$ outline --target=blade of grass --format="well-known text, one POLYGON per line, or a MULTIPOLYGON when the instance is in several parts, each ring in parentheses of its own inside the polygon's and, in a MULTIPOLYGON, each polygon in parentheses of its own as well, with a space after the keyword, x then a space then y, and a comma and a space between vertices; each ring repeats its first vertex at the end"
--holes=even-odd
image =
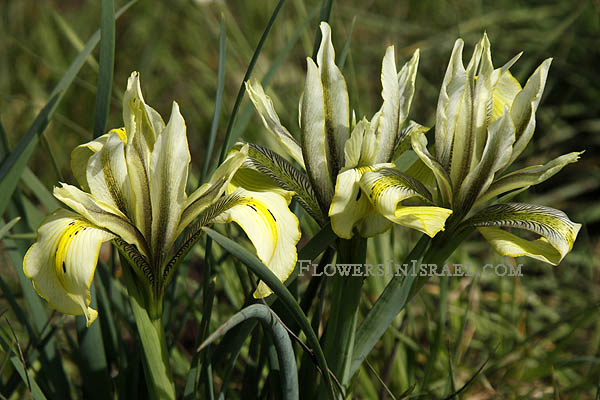
POLYGON ((340 54, 338 63, 339 65, 340 71, 344 72, 343 71, 347 55, 349 54, 351 40, 357 17, 355 16, 352 20, 352 22, 348 33, 342 50, 340 54))
MULTIPOLYGON (((47 103, 40 112, 27 132, 21 139, 15 148, 4 161, 0 167, 0 193, 4 193, 0 198, 0 215, 4 214, 4 212, 22 174, 38 142, 40 137, 49 123, 57 107, 89 55, 98 43, 100 39, 100 32, 98 29, 88 41, 85 47, 76 57, 53 90, 47 103)), ((115 18, 119 18, 125 11, 138 0, 131 0, 116 13, 115 18)))
MULTIPOLYGON (((350 372, 350 377, 356 372, 363 361, 398 313, 397 308, 403 308, 408 300, 412 284, 416 278, 415 276, 407 276, 403 282, 398 276, 392 279, 380 297, 357 330, 355 343, 354 356, 350 372), (399 306, 391 311, 389 307, 382 307, 377 305, 381 303, 388 304, 395 304, 399 306), (395 290, 389 289, 388 294, 389 298, 384 296, 389 288, 395 288, 395 290)), ((429 239, 423 235, 405 260, 418 260, 425 251, 429 243, 429 239)))
POLYGON ((230 140, 234 121, 242 100, 245 93, 245 84, 249 79, 260 54, 263 46, 275 20, 279 12, 283 5, 285 0, 280 0, 274 10, 261 37, 250 62, 240 86, 240 87, 231 115, 229 119, 224 142, 221 150, 218 164, 221 164, 224 159, 230 146, 230 140))
MULTIPOLYGON (((219 47, 219 59, 216 98, 207 151, 205 157, 205 162, 202 170, 200 182, 203 183, 207 174, 217 132, 222 102, 226 62, 226 30, 224 17, 222 14, 220 24, 219 47)), ((204 340, 208 334, 209 330, 214 298, 214 284, 212 284, 212 262, 211 258, 212 250, 212 240, 207 238, 205 250, 205 263, 203 289, 203 302, 204 306, 200 334, 200 341, 204 340)), ((205 385, 206 397, 210 400, 214 399, 214 394, 212 378, 212 370, 210 352, 209 350, 202 355, 202 364, 201 375, 205 377, 205 385)), ((197 386, 196 383, 199 379, 191 379, 193 385, 191 394, 196 395, 197 386)), ((197 365, 192 364, 190 374, 196 371, 197 365)), ((194 356, 194 362, 197 363, 201 358, 194 356)), ((191 377, 189 374, 188 381, 189 383, 191 377)), ((224 158, 222 152, 220 158, 224 158)))
POLYGON ((221 16, 219 40, 219 59, 217 81, 217 88, 215 100, 215 107, 213 115, 207 148, 205 155, 205 160, 200 179, 200 183, 204 182, 207 175, 213 150, 219 123, 219 119, 221 110, 224 87, 224 83, 226 64, 226 53, 227 49, 226 40, 226 30, 224 17, 221 16))
POLYGON ((208 228, 203 228, 207 234, 227 251, 246 265, 254 273, 270 287, 294 317, 296 321, 307 336, 307 339, 323 375, 332 400, 335 396, 331 378, 325 357, 320 345, 319 341, 306 316, 295 299, 284 285, 258 258, 236 243, 224 236, 208 228))
POLYGON ((98 84, 97 88, 94 121, 93 138, 96 138, 105 133, 106 124, 110 107, 110 101, 114 68, 115 44, 115 7, 114 0, 102 0, 100 8, 100 30, 101 36, 100 43, 99 66, 98 84))
POLYGON ((445 329, 446 321, 446 313, 448 289, 448 276, 440 277, 440 283, 439 306, 437 309, 439 313, 436 330, 435 331, 434 341, 431 347, 423 378, 420 383, 419 392, 423 393, 427 391, 429 381, 434 370, 442 344, 442 335, 445 329))
POLYGON ((287 331, 277 316, 266 306, 259 304, 254 304, 243 309, 234 315, 205 340, 197 350, 200 351, 233 328, 241 323, 250 319, 255 319, 259 321, 263 324, 264 328, 270 331, 273 342, 275 346, 280 367, 282 391, 285 399, 298 399, 298 384, 297 369, 293 350, 289 336, 287 331))
POLYGON ((7 223, 4 226, 0 227, 0 240, 8 233, 13 226, 21 220, 21 217, 15 217, 7 223))
MULTIPOLYGON (((267 72, 261 80, 262 87, 266 89, 270 84, 276 73, 283 62, 291 52, 302 35, 307 26, 310 24, 317 13, 318 9, 314 8, 307 16, 297 27, 292 37, 288 40, 283 48, 278 52, 277 56, 271 63, 267 72)), ((246 102, 241 110, 232 134, 232 139, 237 140, 245 130, 255 112, 253 104, 250 102, 246 102)))
POLYGON ((30 189, 37 198, 48 213, 55 210, 60 207, 60 204, 47 188, 31 170, 30 168, 25 168, 21 176, 21 179, 26 186, 30 189))

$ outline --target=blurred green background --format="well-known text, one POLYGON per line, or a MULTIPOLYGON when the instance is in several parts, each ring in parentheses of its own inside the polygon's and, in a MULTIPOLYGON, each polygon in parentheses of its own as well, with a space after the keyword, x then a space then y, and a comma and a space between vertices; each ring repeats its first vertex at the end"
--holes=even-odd
MULTIPOLYGON (((492 58, 498 67, 522 50, 524 54, 511 71, 522 83, 545 58, 554 58, 537 118, 537 127, 532 142, 513 168, 541 164, 569 151, 586 150, 581 159, 544 183, 519 196, 519 200, 558 208, 583 225, 572 253, 556 268, 528 259, 522 259, 524 276, 518 279, 491 277, 432 280, 368 359, 372 368, 364 368, 355 382, 355 396, 367 398, 388 397, 384 384, 397 396, 416 387, 427 368, 431 368, 430 392, 442 396, 451 372, 459 389, 486 362, 484 369, 461 395, 466 399, 511 398, 597 399, 600 380, 600 180, 600 1, 553 0, 375 1, 346 0, 334 2, 330 21, 338 55, 354 23, 349 53, 344 67, 352 104, 359 117, 372 115, 380 105, 380 64, 387 45, 396 45, 398 65, 404 63, 417 47, 422 51, 411 118, 429 126, 434 123, 438 92, 455 38, 462 37, 466 43, 465 57, 469 57, 474 44, 486 30, 492 44, 492 58), (427 361, 437 334, 443 350, 431 367, 427 361), (440 308, 439 293, 447 285, 447 304, 440 308), (447 312, 447 323, 438 327, 439 311, 447 312)), ((219 23, 223 14, 227 29, 227 58, 224 97, 216 149, 222 144, 225 128, 248 63, 277 1, 270 0, 194 1, 139 1, 117 21, 115 69, 108 127, 120 127, 122 94, 131 71, 140 71, 145 100, 163 115, 168 115, 171 101, 177 100, 187 123, 194 174, 198 176, 206 156, 216 161, 219 153, 205 154, 214 107, 219 53, 219 23)), ((67 1, 4 0, 0 4, 0 115, 13 148, 48 99, 50 91, 99 24, 99 1, 67 1)), ((304 83, 305 57, 311 56, 321 1, 288 0, 277 18, 261 54, 252 77, 266 79, 281 120, 293 134, 297 134, 298 102, 304 83)), ((92 138, 98 64, 97 48, 67 93, 45 135, 66 182, 74 183, 69 163, 71 149, 92 138)), ((234 137, 271 145, 255 112, 245 98, 234 126, 234 137)), ((510 261, 493 254, 479 236, 475 235, 451 259, 476 266, 510 261)), ((383 263, 391 239, 394 259, 407 251, 412 235, 397 227, 393 235, 371 241, 369 258, 383 263)), ((47 147, 40 143, 29 166, 49 189, 58 182, 47 147)), ((229 294, 217 305, 214 314, 215 327, 234 312, 229 294)), ((384 283, 372 279, 366 287, 365 304, 374 302, 384 283)), ((246 361, 242 356, 232 379, 231 395, 237 397, 235 390, 246 361)), ((20 291, 5 256, 1 257, 3 275, 20 291)))

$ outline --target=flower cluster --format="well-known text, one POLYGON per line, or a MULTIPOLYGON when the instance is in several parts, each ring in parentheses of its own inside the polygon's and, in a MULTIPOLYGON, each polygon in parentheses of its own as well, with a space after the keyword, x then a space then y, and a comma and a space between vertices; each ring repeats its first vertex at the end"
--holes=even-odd
MULTIPOLYGON (((201 227, 213 223, 236 222, 243 228, 256 248, 259 258, 283 280, 296 265, 296 244, 300 237, 298 221, 288 208, 292 193, 286 191, 270 192, 259 186, 248 189, 235 175, 247 156, 247 146, 232 154, 215 171, 209 181, 187 196, 186 189, 190 159, 185 124, 177 103, 173 103, 170 120, 166 125, 159 113, 145 103, 141 92, 138 74, 134 72, 129 79, 123 102, 124 127, 112 130, 106 134, 73 150, 71 161, 73 173, 79 184, 79 188, 65 183, 54 189, 54 196, 71 209, 59 209, 48 216, 39 228, 36 242, 31 246, 24 259, 24 273, 32 279, 37 292, 59 311, 70 314, 86 316, 89 325, 98 315, 90 306, 90 289, 102 243, 112 241, 128 261, 150 297, 161 306, 164 289, 176 266, 197 238, 201 227)), ((271 290, 261 282, 254 296, 265 297, 271 290)))
POLYGON ((510 191, 510 197, 551 177, 566 165, 576 161, 581 153, 576 152, 564 155, 546 164, 509 172, 509 167, 525 149, 535 130, 535 114, 543 92, 551 60, 543 61, 523 87, 508 71, 520 54, 499 69, 493 67, 489 40, 484 33, 465 69, 462 59, 463 40, 456 41, 439 96, 435 129, 435 147, 429 148, 426 135, 429 129, 407 119, 414 92, 419 51, 397 72, 393 46, 388 48, 383 60, 381 78, 383 104, 370 120, 364 118, 357 122, 350 110, 344 77, 335 63, 330 28, 324 21, 321 25, 322 39, 316 62, 309 58, 304 93, 300 101, 300 143, 282 126, 271 101, 258 82, 247 83, 248 92, 264 124, 285 151, 301 168, 296 167, 270 150, 252 144, 249 150, 249 160, 243 165, 265 174, 285 189, 293 190, 306 211, 323 224, 329 220, 334 231, 341 238, 350 239, 356 232, 362 236, 372 236, 385 231, 394 223, 419 230, 432 237, 442 230, 450 228, 454 232, 470 226, 478 229, 498 253, 510 256, 530 256, 556 265, 570 251, 580 228, 562 212, 548 207, 506 202, 508 197, 497 199, 499 195, 510 191), (392 162, 411 147, 419 158, 405 173, 398 170, 392 162), (514 228, 531 232, 539 237, 534 240, 526 240, 502 228, 514 228))

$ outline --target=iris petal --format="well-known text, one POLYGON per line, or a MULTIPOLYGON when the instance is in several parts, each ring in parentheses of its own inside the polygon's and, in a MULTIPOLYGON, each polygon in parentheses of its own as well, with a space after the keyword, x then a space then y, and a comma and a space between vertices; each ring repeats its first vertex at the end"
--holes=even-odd
POLYGON ((76 214, 63 209, 59 209, 47 217, 38 230, 38 236, 36 241, 27 252, 24 259, 24 271, 27 277, 33 280, 34 286, 39 295, 48 301, 51 306, 64 313, 76 315, 85 315, 88 327, 97 316, 97 311, 89 307, 90 301, 90 288, 97 262, 101 244, 114 238, 114 234, 98 228, 76 214))

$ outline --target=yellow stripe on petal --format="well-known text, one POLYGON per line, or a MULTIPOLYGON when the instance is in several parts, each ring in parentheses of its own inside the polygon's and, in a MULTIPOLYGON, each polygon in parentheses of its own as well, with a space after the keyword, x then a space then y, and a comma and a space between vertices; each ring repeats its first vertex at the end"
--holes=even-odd
MULTIPOLYGON (((373 213, 373 207, 366 194, 362 191, 359 183, 364 173, 371 171, 375 171, 385 167, 389 168, 395 166, 392 164, 378 164, 371 167, 362 167, 349 169, 338 174, 334 194, 329 211, 332 229, 339 237, 346 239, 352 238, 354 228, 361 225, 361 223, 365 218, 373 213)), ((367 229, 366 231, 370 232, 373 230, 367 229)))
POLYGON ((421 231, 431 237, 435 236, 439 231, 444 229, 445 222, 452 213, 451 209, 425 205, 402 205, 405 200, 417 200, 427 204, 431 203, 431 195, 423 185, 411 177, 389 168, 385 168, 375 172, 368 172, 364 174, 360 182, 360 186, 367 195, 376 210, 387 219, 395 223, 421 231))
POLYGON ((62 183, 60 187, 55 187, 53 193, 56 198, 82 216, 88 221, 99 227, 106 229, 117 235, 130 244, 136 245, 139 251, 148 257, 150 252, 146 241, 138 229, 130 221, 124 214, 114 207, 97 199, 88 193, 84 192, 73 186, 62 183))
POLYGON ((38 230, 38 236, 36 241, 30 248, 24 258, 24 274, 32 280, 34 287, 40 296, 47 300, 52 307, 63 313, 86 316, 88 326, 93 322, 97 315, 97 311, 89 307, 90 301, 90 288, 97 263, 100 246, 116 236, 111 233, 98 228, 83 219, 79 215, 63 209, 59 209, 46 218, 38 230))
MULTIPOLYGON (((260 259, 281 281, 285 281, 295 268, 297 257, 296 245, 300 238, 301 234, 296 216, 289 210, 288 206, 291 199, 291 193, 285 196, 267 192, 254 192, 239 188, 234 192, 241 196, 231 207, 215 218, 213 222, 222 223, 235 222, 244 230, 254 246, 260 259)), ((254 294, 255 299, 266 297, 273 292, 264 282, 260 282, 254 294)))

